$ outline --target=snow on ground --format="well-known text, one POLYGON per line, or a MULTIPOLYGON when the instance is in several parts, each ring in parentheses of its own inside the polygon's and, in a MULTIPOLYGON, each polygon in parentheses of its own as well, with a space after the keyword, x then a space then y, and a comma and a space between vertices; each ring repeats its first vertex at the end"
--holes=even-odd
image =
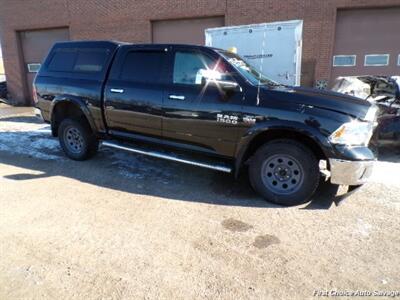
POLYGON ((28 155, 36 158, 48 160, 60 159, 60 154, 59 144, 57 140, 51 137, 50 126, 46 124, 27 122, 19 122, 16 117, 14 122, 8 119, 2 120, 0 118, 0 151, 7 151, 15 153, 28 155))
POLYGON ((120 175, 128 178, 137 179, 143 179, 146 177, 152 176, 153 178, 162 179, 161 182, 163 184, 168 184, 170 179, 176 175, 175 165, 164 161, 158 160, 157 159, 158 163, 154 163, 155 159, 146 156, 128 153, 123 151, 112 150, 107 148, 101 151, 104 151, 109 154, 113 165, 117 167, 120 175), (162 168, 160 168, 160 162, 162 162, 162 168))
MULTIPOLYGON (((62 152, 57 138, 52 137, 50 126, 41 122, 39 118, 22 116, 14 116, 6 118, 0 118, 0 151, 5 151, 25 155, 44 160, 57 160, 62 161, 67 159, 62 152)), ((101 151, 108 156, 107 160, 116 167, 120 176, 133 179, 142 179, 149 176, 159 179, 160 183, 164 184, 168 184, 171 178, 175 177, 176 172, 174 164, 162 162, 162 168, 160 168, 160 163, 154 163, 154 159, 145 156, 132 154, 107 148, 101 149, 101 151)))

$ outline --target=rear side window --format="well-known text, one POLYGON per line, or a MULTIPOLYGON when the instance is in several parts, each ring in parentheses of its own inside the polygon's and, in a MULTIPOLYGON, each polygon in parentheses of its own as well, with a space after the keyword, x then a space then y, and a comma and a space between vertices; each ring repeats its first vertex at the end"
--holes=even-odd
POLYGON ((79 48, 81 49, 60 49, 56 51, 51 60, 48 66, 48 71, 59 72, 101 72, 108 58, 109 53, 107 49, 79 48))
POLYGON ((64 49, 56 51, 50 62, 48 66, 48 70, 50 71, 59 72, 71 72, 73 69, 77 53, 77 51, 72 49, 64 49))
POLYGON ((163 67, 166 61, 166 53, 162 51, 132 51, 128 52, 123 63, 120 75, 120 79, 123 80, 141 83, 156 83, 160 82, 163 67))
POLYGON ((77 58, 74 67, 74 71, 87 72, 101 72, 106 61, 108 57, 108 55, 107 51, 103 49, 98 49, 100 50, 89 50, 91 51, 79 50, 78 53, 77 58))

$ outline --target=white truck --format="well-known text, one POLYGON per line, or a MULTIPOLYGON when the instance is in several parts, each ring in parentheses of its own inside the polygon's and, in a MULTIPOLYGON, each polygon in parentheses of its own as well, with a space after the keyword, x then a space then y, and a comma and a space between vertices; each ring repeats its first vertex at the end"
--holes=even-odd
POLYGON ((278 22, 214 28, 206 29, 205 36, 206 46, 209 46, 228 50, 232 48, 236 48, 238 54, 242 56, 247 62, 277 82, 289 85, 300 86, 301 72, 302 42, 302 36, 303 20, 292 20, 290 21, 278 22))

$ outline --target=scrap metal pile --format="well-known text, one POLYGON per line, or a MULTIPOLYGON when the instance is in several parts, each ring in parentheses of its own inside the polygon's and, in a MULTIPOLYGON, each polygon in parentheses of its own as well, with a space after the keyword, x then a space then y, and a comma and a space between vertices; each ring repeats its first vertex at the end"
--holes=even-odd
POLYGON ((380 110, 378 119, 377 138, 380 139, 394 139, 400 142, 400 76, 384 77, 386 76, 355 76, 353 77, 341 77, 337 78, 332 89, 337 92, 347 94, 364 99, 379 106, 380 110))

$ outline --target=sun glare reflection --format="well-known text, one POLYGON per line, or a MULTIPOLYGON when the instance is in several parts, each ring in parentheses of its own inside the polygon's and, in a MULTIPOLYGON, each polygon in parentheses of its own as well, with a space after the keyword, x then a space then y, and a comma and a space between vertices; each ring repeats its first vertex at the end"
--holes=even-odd
POLYGON ((223 90, 220 85, 218 81, 219 80, 221 80, 223 75, 218 69, 220 62, 220 58, 216 63, 213 68, 210 68, 202 55, 201 60, 204 66, 204 69, 199 70, 201 78, 205 78, 205 83, 201 91, 200 97, 201 96, 202 97, 210 84, 212 84, 216 86, 220 94, 223 94, 223 90))

